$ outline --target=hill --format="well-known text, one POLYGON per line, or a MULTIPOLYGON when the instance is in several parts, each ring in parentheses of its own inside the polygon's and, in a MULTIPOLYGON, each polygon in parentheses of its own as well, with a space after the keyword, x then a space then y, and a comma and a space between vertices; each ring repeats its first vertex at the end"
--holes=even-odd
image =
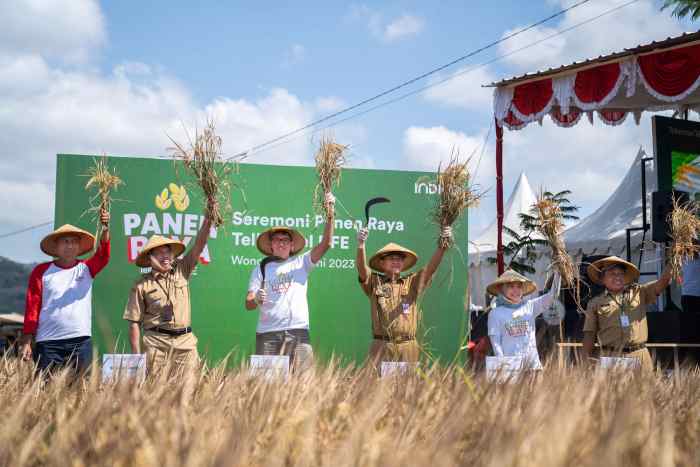
POLYGON ((28 279, 34 264, 27 264, 17 263, 7 258, 0 256, 0 312, 11 313, 9 312, 24 313, 25 294, 28 279))

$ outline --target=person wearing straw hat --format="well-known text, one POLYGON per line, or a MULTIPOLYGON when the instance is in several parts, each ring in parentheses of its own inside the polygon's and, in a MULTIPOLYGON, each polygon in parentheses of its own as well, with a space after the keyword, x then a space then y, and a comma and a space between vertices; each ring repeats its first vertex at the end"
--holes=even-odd
POLYGON ((83 260, 78 258, 94 249, 95 237, 88 232, 69 224, 63 225, 45 237, 40 244, 41 251, 55 258, 52 262, 48 262, 37 265, 30 275, 27 289, 21 355, 26 361, 33 357, 40 371, 58 367, 71 366, 82 373, 89 369, 92 361, 92 299, 91 295, 93 280, 108 263, 110 258, 109 211, 101 210, 99 215, 101 227, 98 248, 90 258, 83 260), (32 354, 32 339, 37 343, 32 354))
POLYGON ((141 328, 143 328, 143 346, 150 370, 159 370, 171 359, 175 365, 175 369, 198 363, 197 339, 191 329, 191 310, 189 281, 209 237, 212 223, 210 217, 205 217, 192 246, 185 255, 179 258, 185 250, 183 242, 153 234, 135 260, 136 265, 143 268, 150 267, 151 271, 139 278, 132 287, 123 316, 129 323, 129 337, 132 353, 141 353, 141 328))
POLYGON ((513 270, 508 269, 489 285, 486 290, 495 297, 495 306, 488 314, 488 333, 494 355, 498 357, 522 357, 524 369, 541 369, 542 365, 538 354, 536 342, 536 317, 543 313, 553 302, 559 293, 560 283, 560 275, 555 271, 551 287, 547 293, 532 299, 525 299, 525 297, 537 291, 537 286, 533 281, 513 270))
POLYGON ((602 354, 608 356, 635 358, 639 359, 642 370, 653 370, 653 362, 646 346, 648 331, 646 317, 647 305, 655 303, 657 298, 670 283, 671 275, 668 266, 657 280, 641 285, 637 283, 641 273, 635 265, 615 256, 611 256, 596 261, 588 266, 587 273, 590 280, 605 287, 603 292, 588 302, 585 316, 583 346, 584 357, 589 357, 592 353, 596 337, 601 347, 602 354))
POLYGON ((293 369, 301 371, 310 368, 313 362, 313 352, 309 336, 309 310, 307 296, 308 276, 330 247, 334 231, 334 213, 335 197, 328 191, 325 196, 325 211, 327 215, 322 238, 319 244, 307 252, 300 255, 306 244, 304 237, 295 229, 284 227, 273 227, 263 232, 258 236, 256 244, 259 251, 274 260, 265 265, 264 280, 261 267, 256 266, 252 271, 245 303, 246 310, 260 310, 256 333, 256 355, 288 355, 293 369))
MULTIPOLYGON (((393 361, 413 363, 418 362, 420 355, 420 348, 416 340, 417 330, 420 319, 418 301, 429 285, 443 258, 449 242, 438 241, 438 246, 427 265, 419 270, 402 276, 401 274, 413 268, 419 259, 417 254, 409 249, 393 242, 384 246, 370 258, 368 268, 366 260, 365 245, 369 231, 365 227, 357 232, 358 245, 356 263, 360 287, 370 300, 373 339, 369 348, 369 362, 376 367, 383 361, 393 361)), ((442 228, 440 238, 446 240, 452 237, 451 226, 442 228)))

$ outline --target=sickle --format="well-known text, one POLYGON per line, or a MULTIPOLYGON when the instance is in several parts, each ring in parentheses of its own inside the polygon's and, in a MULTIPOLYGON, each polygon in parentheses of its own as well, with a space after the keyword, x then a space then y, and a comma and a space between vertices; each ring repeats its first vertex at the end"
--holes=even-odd
POLYGON ((388 203, 391 201, 387 198, 383 197, 378 197, 368 200, 365 205, 365 209, 366 225, 368 224, 369 220, 369 213, 370 207, 376 204, 383 203, 388 203))
POLYGON ((270 256, 263 258, 260 263, 260 267, 262 276, 262 281, 261 288, 264 288, 265 282, 265 277, 266 273, 265 268, 266 265, 271 262, 280 260, 282 258, 280 258, 276 256, 270 256))

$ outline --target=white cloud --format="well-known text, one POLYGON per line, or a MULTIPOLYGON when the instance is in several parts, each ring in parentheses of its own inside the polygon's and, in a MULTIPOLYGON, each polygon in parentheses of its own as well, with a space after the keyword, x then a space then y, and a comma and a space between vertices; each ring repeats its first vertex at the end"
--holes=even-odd
POLYGON ((347 107, 347 103, 341 98, 334 96, 328 96, 324 97, 320 97, 315 100, 315 108, 321 113, 329 113, 337 111, 345 107, 347 107))
POLYGON ((486 67, 472 69, 468 67, 463 67, 448 75, 439 76, 431 80, 432 84, 438 83, 449 78, 449 80, 428 89, 423 95, 426 100, 443 106, 486 112, 492 112, 492 101, 493 89, 481 87, 496 80, 491 71, 486 67))
POLYGON ((286 67, 292 66, 301 63, 305 59, 306 55, 306 49, 302 44, 294 43, 287 52, 284 59, 282 65, 286 67))
MULTIPOLYGON (((511 55, 505 60, 522 71, 530 71, 567 64, 576 61, 605 54, 641 44, 679 34, 683 32, 681 24, 665 12, 659 12, 659 3, 652 0, 641 0, 635 3, 564 34, 555 37, 533 47, 511 55)), ((598 0, 581 6, 567 12, 559 24, 554 28, 541 26, 502 43, 499 47, 502 54, 510 53, 526 45, 549 36, 557 30, 564 30, 622 4, 626 0, 598 0)), ((557 8, 568 6, 573 2, 568 0, 557 0, 557 8)), ((512 30, 504 32, 504 37, 522 28, 518 26, 512 30)))
POLYGON ((423 19, 414 15, 405 14, 393 20, 384 27, 383 38, 388 42, 393 42, 413 36, 418 35, 424 29, 425 23, 423 19))
POLYGON ((12 1, 0 2, 0 55, 4 53, 39 54, 49 59, 58 59, 70 62, 83 62, 106 41, 106 36, 103 17, 98 4, 95 0, 18 0, 12 1))
POLYGON ((348 16, 350 20, 364 22, 372 35, 377 38, 385 42, 396 42, 420 34, 425 27, 425 20, 418 16, 405 13, 391 20, 386 20, 384 14, 363 4, 364 5, 352 5, 348 16))

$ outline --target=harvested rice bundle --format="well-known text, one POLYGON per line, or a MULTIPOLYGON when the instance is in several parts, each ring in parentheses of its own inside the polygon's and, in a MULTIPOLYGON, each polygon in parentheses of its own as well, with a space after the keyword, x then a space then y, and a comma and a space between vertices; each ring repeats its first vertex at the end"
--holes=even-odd
MULTIPOLYGON (((461 215, 465 209, 477 205, 481 195, 470 184, 471 176, 468 169, 469 158, 463 162, 459 162, 459 155, 458 151, 453 151, 449 162, 445 169, 438 168, 437 177, 437 182, 439 195, 437 204, 434 208, 431 216, 436 224, 442 229, 452 226, 461 215)), ((454 242, 453 237, 439 237, 440 247, 447 248, 451 247, 454 242)))
POLYGON ((341 169, 346 161, 345 153, 349 147, 337 143, 330 137, 323 137, 315 157, 316 167, 319 180, 314 189, 313 202, 314 207, 317 212, 322 212, 327 215, 325 202, 325 194, 333 191, 333 188, 340 184, 341 174, 341 169))
POLYGON ((110 171, 107 161, 106 155, 98 158, 93 158, 93 166, 89 168, 85 176, 89 178, 85 186, 86 191, 95 190, 97 191, 90 197, 89 202, 90 206, 85 213, 93 213, 98 223, 98 232, 100 223, 99 218, 101 212, 105 211, 109 212, 111 208, 112 198, 112 192, 116 191, 118 187, 124 184, 123 180, 116 175, 116 172, 110 171))
POLYGON ((672 278, 678 282, 681 277, 683 264, 693 259, 700 251, 700 247, 698 244, 698 235, 700 232, 700 219, 698 219, 698 206, 696 202, 692 201, 684 203, 679 202, 674 196, 672 200, 673 205, 673 209, 668 218, 671 232, 672 243, 670 247, 669 262, 672 278))
POLYGON ((551 196, 547 196, 547 192, 541 191, 538 195, 537 202, 533 205, 531 211, 534 213, 536 229, 545 239, 551 248, 552 256, 552 264, 559 272, 564 286, 568 288, 575 287, 575 282, 578 278, 578 270, 566 250, 562 235, 564 228, 564 214, 558 201, 551 196))
POLYGON ((224 160, 222 152, 222 138, 216 134, 214 122, 209 121, 203 131, 195 133, 194 141, 190 141, 189 149, 170 138, 175 147, 170 148, 175 159, 182 161, 184 166, 194 179, 196 183, 200 188, 206 201, 205 214, 211 220, 213 225, 218 227, 224 224, 224 214, 231 210, 231 188, 230 175, 234 168, 235 161, 224 160))

